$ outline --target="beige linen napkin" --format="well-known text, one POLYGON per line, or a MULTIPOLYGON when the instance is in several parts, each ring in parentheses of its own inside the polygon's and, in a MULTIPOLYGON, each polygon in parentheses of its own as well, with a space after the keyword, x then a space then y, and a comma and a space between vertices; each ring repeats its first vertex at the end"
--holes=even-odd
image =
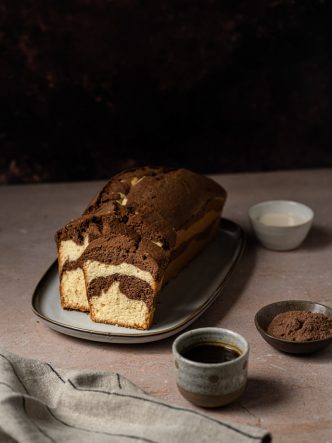
POLYGON ((270 441, 269 433, 262 429, 212 418, 200 412, 171 405, 148 395, 119 374, 95 371, 55 369, 49 364, 23 358, 7 352, 0 352, 0 442, 34 443, 45 442, 65 442, 91 443, 116 442, 122 443, 137 442, 158 442, 165 443, 232 442, 241 443, 270 441))

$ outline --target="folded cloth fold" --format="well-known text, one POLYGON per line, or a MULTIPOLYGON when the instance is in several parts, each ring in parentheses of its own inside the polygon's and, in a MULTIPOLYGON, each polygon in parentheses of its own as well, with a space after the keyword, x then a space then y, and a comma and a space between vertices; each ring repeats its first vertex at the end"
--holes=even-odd
POLYGON ((233 442, 270 442, 270 434, 262 429, 210 417, 198 411, 175 406, 148 395, 138 387, 117 373, 80 370, 56 369, 52 365, 25 358, 3 351, 0 355, 0 441, 25 443, 56 442, 102 443, 107 442, 159 442, 164 443, 233 442))

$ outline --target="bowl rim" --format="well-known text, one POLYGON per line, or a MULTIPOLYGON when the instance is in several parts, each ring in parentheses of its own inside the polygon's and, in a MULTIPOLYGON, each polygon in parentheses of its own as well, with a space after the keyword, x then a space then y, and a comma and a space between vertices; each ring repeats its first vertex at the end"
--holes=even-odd
MULTIPOLYGON (((324 304, 309 300, 302 300, 296 299, 298 300, 282 300, 265 305, 256 312, 254 319, 255 325, 258 331, 264 336, 264 335, 274 340, 287 344, 295 344, 293 345, 302 344, 321 343, 332 340, 332 336, 322 339, 306 341, 294 341, 282 339, 267 333, 261 326, 258 321, 258 315, 265 309, 276 304, 284 303, 288 303, 292 302, 293 303, 302 302, 311 303, 317 305, 322 306, 326 308, 332 312, 332 308, 324 304)), ((305 311, 305 309, 297 309, 300 311, 305 311)), ((312 311, 307 311, 305 312, 314 312, 312 311)), ((273 318, 277 315, 277 313, 273 318)), ((286 312, 288 311, 283 311, 286 312)))
MULTIPOLYGON (((267 200, 261 201, 249 207, 248 212, 249 217, 252 222, 264 227, 271 228, 275 229, 275 228, 283 230, 286 229, 295 229, 301 226, 303 226, 312 222, 314 218, 314 213, 313 209, 304 203, 293 200, 284 200, 280 199, 278 200, 267 200), (291 206, 299 206, 304 208, 309 212, 309 216, 303 222, 290 226, 267 225, 261 222, 258 218, 254 217, 252 213, 256 208, 265 206, 273 204, 279 204, 281 203, 285 203, 291 206)), ((281 213, 285 213, 285 211, 276 211, 281 213)))

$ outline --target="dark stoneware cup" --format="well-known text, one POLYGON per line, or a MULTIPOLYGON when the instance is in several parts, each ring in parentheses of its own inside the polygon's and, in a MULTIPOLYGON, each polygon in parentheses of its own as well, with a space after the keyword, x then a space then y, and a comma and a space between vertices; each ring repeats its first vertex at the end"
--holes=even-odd
POLYGON ((242 336, 235 332, 226 329, 209 327, 192 330, 182 334, 173 342, 173 352, 177 375, 177 385, 180 392, 187 400, 199 406, 211 408, 225 405, 237 399, 243 392, 245 388, 247 380, 247 373, 249 350, 249 346, 246 340, 242 336), (187 350, 193 347, 205 343, 217 343, 232 347, 238 351, 239 356, 233 360, 220 363, 202 363, 185 358, 183 355, 187 350))

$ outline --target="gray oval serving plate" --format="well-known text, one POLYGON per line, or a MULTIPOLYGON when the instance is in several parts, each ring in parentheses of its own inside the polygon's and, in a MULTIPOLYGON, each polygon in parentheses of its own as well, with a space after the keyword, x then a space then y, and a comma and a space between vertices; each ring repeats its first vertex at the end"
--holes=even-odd
POLYGON ((209 307, 222 291, 241 256, 245 245, 244 231, 235 223, 226 219, 221 219, 220 228, 215 238, 200 255, 185 268, 181 272, 178 276, 164 287, 159 295, 153 324, 149 330, 139 330, 92 322, 89 315, 81 312, 63 310, 60 304, 58 271, 56 260, 51 266, 39 282, 32 297, 32 310, 48 326, 57 331, 71 336, 94 341, 129 344, 150 342, 160 340, 171 336, 179 332, 188 326, 200 316, 209 307))

